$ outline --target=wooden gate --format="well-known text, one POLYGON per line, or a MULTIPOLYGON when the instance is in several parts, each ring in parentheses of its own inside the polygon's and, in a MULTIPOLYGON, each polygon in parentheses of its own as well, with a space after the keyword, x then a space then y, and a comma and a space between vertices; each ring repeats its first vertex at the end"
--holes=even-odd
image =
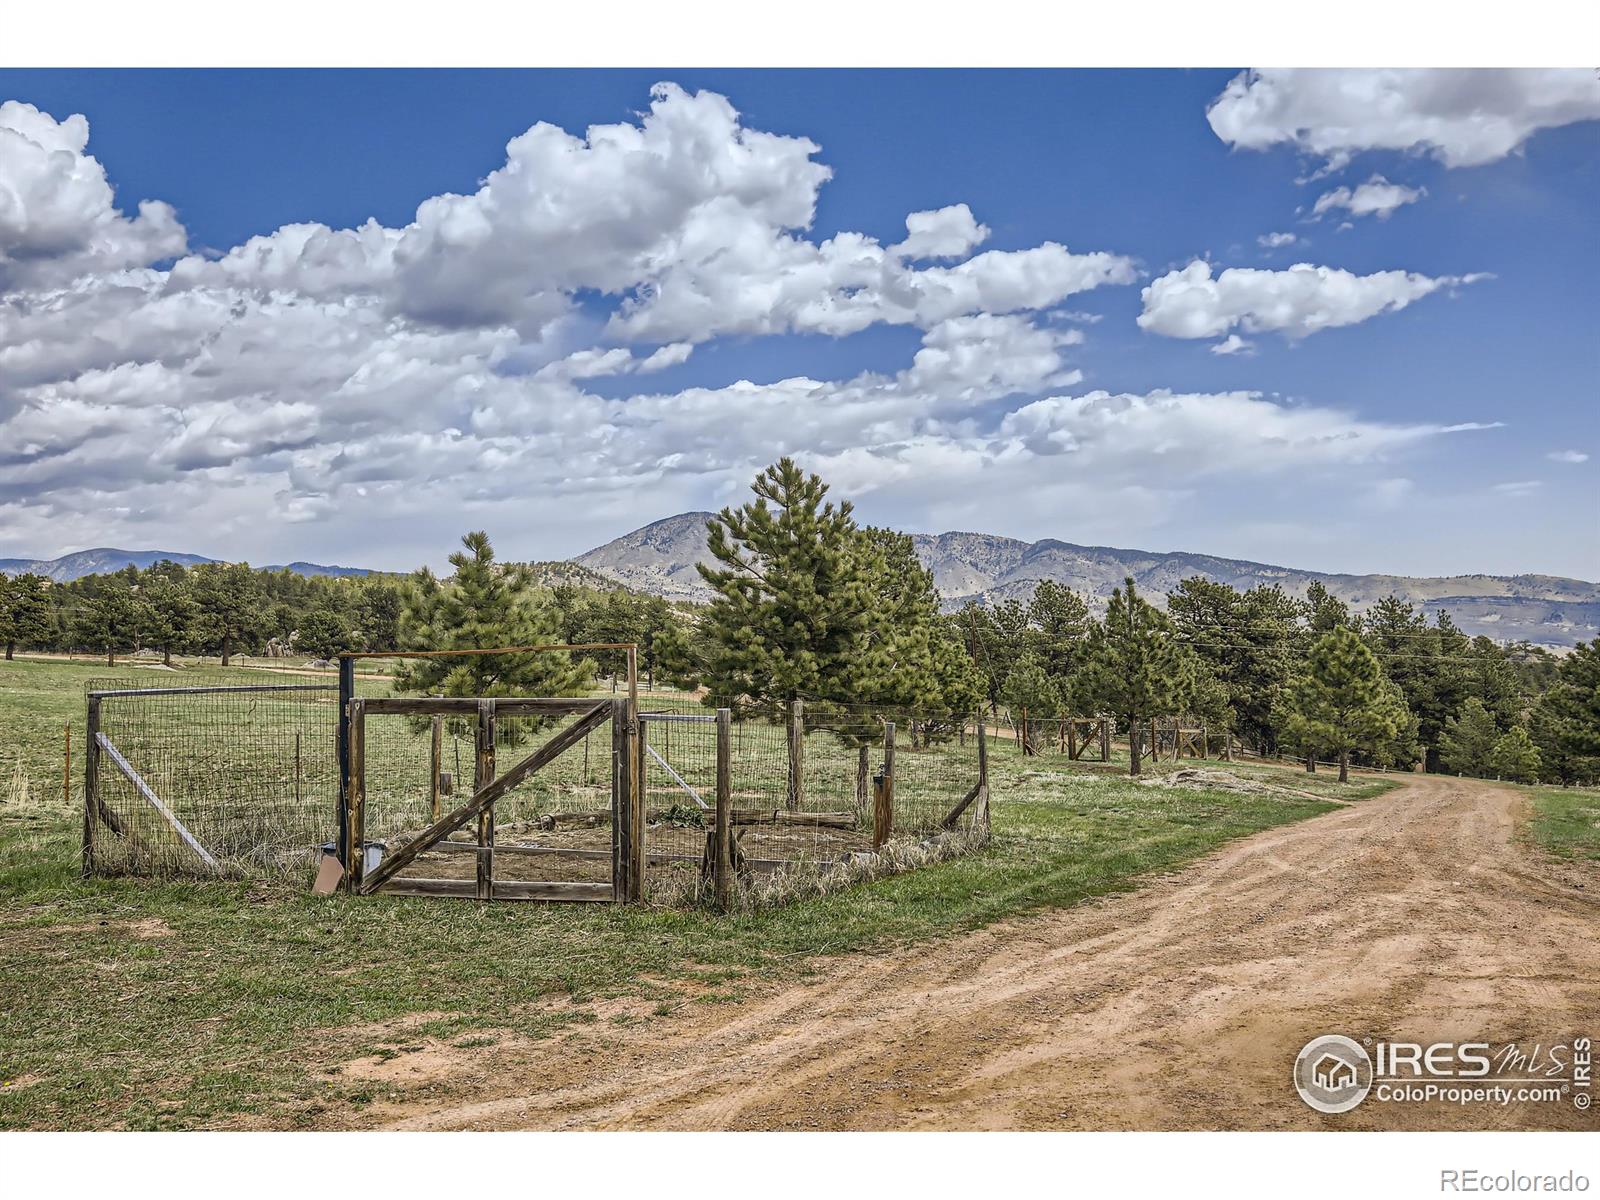
MULTIPOLYGON (((346 889, 358 895, 386 894, 448 896, 493 900, 621 901, 639 898, 643 871, 639 789, 635 785, 633 729, 627 700, 580 698, 485 698, 395 697, 351 700, 349 712, 347 831, 346 889), (609 721, 612 728, 609 883, 496 879, 495 804, 609 721), (367 871, 365 860, 367 803, 366 721, 372 716, 395 716, 476 719, 476 749, 473 794, 367 871), (576 718, 508 770, 498 772, 495 751, 496 717, 576 718), (476 856, 476 871, 473 879, 401 878, 402 872, 469 822, 475 822, 475 843, 448 843, 476 856)), ((538 848, 505 846, 499 853, 536 853, 538 848)))

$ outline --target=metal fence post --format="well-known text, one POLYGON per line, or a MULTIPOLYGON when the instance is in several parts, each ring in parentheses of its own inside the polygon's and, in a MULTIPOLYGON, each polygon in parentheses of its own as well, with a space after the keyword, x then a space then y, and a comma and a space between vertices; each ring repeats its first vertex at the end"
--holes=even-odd
POLYGON ((336 752, 338 768, 338 782, 336 822, 338 859, 345 869, 347 880, 351 878, 352 866, 349 841, 350 745, 350 707, 354 697, 354 659, 342 654, 338 661, 338 723, 336 737, 336 752))
POLYGON ((98 791, 98 767, 99 755, 98 736, 101 718, 101 700, 97 697, 92 696, 88 699, 86 731, 85 756, 84 811, 82 841, 82 874, 87 878, 94 873, 94 828, 97 817, 98 791))

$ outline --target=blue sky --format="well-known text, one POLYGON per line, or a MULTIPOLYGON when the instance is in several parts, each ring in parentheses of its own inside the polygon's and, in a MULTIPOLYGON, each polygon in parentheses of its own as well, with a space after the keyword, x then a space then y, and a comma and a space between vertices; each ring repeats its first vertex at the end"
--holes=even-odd
POLYGON ((54 554, 91 545, 153 546, 262 561, 312 557, 394 568, 439 561, 462 530, 484 526, 507 556, 558 558, 671 512, 730 501, 766 458, 792 451, 824 471, 872 522, 1230 555, 1335 571, 1600 574, 1596 475, 1600 244, 1600 83, 1580 72, 1549 82, 1492 72, 1307 79, 1224 71, 284 71, 0 71, 0 98, 37 107, 40 119, 0 116, 0 191, 21 195, 21 218, 0 211, 0 447, 10 484, 0 488, 0 554, 54 554), (733 134, 708 108, 661 109, 661 139, 726 137, 756 195, 727 218, 686 152, 681 176, 626 160, 529 159, 515 188, 473 210, 474 231, 418 216, 430 196, 472 194, 507 163, 507 143, 542 120, 581 139, 589 125, 640 126, 659 80, 737 109, 733 134), (297 236, 271 273, 256 259, 219 272, 216 258, 288 225, 317 222, 333 240, 367 222, 429 236, 328 282, 297 236), (985 226, 946 255, 855 269, 813 251, 839 234, 864 234, 876 254, 907 237, 908 213, 985 226), (999 291, 902 312, 914 267, 944 269, 993 252, 999 291), (507 205, 600 208, 634 188, 618 222, 587 224, 569 241, 528 232, 507 205), (1317 199, 1379 182, 1392 197, 1366 216, 1317 199), (635 356, 618 370, 563 369, 563 358, 622 350, 635 356), (1175 275, 1196 264, 1231 287, 1197 293, 1175 275), (87 144, 50 130, 75 113, 87 118, 87 144), (1086 258, 1023 265, 1049 243, 1086 258), (72 179, 49 174, 50 152, 75 156, 72 179), (903 377, 930 345, 940 358, 914 378, 903 377), (630 326, 617 316, 625 298, 647 312, 630 326), (838 304, 872 309, 840 326, 838 304), (172 209, 135 220, 143 199, 172 209), (1336 274, 1290 275, 1301 262, 1336 274))

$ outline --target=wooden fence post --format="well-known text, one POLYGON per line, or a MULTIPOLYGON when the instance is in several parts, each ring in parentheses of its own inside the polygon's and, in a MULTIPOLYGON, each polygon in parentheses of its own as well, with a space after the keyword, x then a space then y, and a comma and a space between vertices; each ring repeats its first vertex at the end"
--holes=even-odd
POLYGON ((431 719, 431 736, 430 759, 431 765, 430 798, 432 821, 438 821, 442 815, 440 781, 442 765, 442 734, 444 717, 436 713, 431 719))
POLYGON ((347 775, 342 800, 347 816, 345 835, 346 857, 344 877, 347 889, 353 893, 358 892, 364 876, 365 858, 365 779, 364 746, 365 712, 363 700, 351 699, 343 719, 347 727, 345 766, 347 775))
POLYGON ((885 722, 884 758, 882 780, 875 796, 873 848, 878 851, 892 836, 893 821, 893 786, 895 743, 895 722, 885 722))
MULTIPOLYGON (((496 772, 496 733, 495 700, 487 698, 478 700, 477 713, 475 772, 475 792, 494 780, 496 772)), ((491 803, 479 813, 477 824, 476 878, 477 899, 492 900, 494 864, 495 804, 491 803)))
POLYGON ((1076 719, 1070 719, 1067 724, 1067 746, 1069 759, 1074 760, 1078 759, 1078 740, 1076 719))
POLYGON ((719 708, 716 714, 716 765, 714 891, 717 906, 725 911, 730 905, 732 889, 731 823, 732 811, 731 780, 731 709, 719 708))
POLYGON ((792 701, 788 732, 788 783, 786 795, 786 808, 790 811, 796 811, 802 807, 804 790, 803 777, 804 743, 803 700, 797 699, 792 701))
POLYGON ((618 902, 625 901, 627 894, 627 875, 630 861, 627 828, 631 814, 631 800, 626 781, 626 741, 623 733, 626 722, 626 704, 624 700, 612 700, 611 705, 612 751, 612 809, 613 855, 612 865, 613 901, 618 902))
POLYGON ((94 836, 99 798, 97 774, 99 757, 98 735, 101 721, 101 700, 91 696, 88 700, 85 751, 84 818, 82 840, 82 872, 85 878, 94 873, 94 836))
POLYGON ((990 828, 990 798, 989 791, 987 741, 983 714, 981 707, 977 714, 977 721, 976 725, 978 748, 979 783, 980 789, 979 802, 980 808, 976 819, 987 839, 990 828))

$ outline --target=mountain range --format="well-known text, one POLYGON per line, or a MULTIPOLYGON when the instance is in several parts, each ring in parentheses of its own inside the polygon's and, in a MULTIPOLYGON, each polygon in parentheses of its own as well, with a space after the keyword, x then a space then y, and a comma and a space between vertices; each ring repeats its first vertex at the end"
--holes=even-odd
MULTIPOLYGON (((1358 612, 1390 594, 1417 605, 1430 615, 1445 610, 1467 633, 1507 641, 1527 641, 1553 647, 1568 647, 1600 636, 1600 584, 1549 575, 1502 576, 1479 574, 1440 577, 1334 574, 1184 552, 1156 552, 1078 545, 1053 539, 1030 542, 987 533, 912 534, 917 554, 930 570, 947 610, 972 602, 987 604, 1029 597, 1040 580, 1049 579, 1073 588, 1102 610, 1113 588, 1129 576, 1149 595, 1158 599, 1185 578, 1199 576, 1240 589, 1277 584, 1290 596, 1303 597, 1311 582, 1318 581, 1358 612)), ((712 561, 706 548, 705 523, 715 514, 694 511, 656 521, 575 558, 576 563, 633 588, 678 600, 705 601, 710 595, 694 566, 712 561)))
MULTIPOLYGON (((48 560, 13 558, 0 559, 0 574, 13 575, 30 573, 42 575, 56 582, 68 582, 88 575, 114 573, 132 565, 142 570, 162 560, 169 560, 184 566, 220 562, 200 555, 160 550, 131 551, 112 548, 97 548, 72 553, 48 560)), ((364 576, 372 573, 368 569, 302 562, 264 567, 270 571, 286 570, 304 576, 364 576)))

